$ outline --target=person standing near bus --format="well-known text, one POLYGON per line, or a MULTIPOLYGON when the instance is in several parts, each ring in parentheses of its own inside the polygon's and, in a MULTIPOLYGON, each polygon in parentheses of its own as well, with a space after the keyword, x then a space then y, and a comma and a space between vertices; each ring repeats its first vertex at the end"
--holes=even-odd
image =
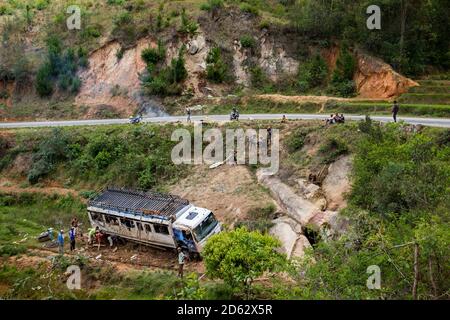
POLYGON ((185 260, 185 255, 180 246, 177 248, 178 252, 178 265, 179 263, 178 277, 183 278, 183 272, 185 260))
POLYGON ((58 241, 59 253, 60 255, 64 255, 64 231, 62 230, 60 230, 60 234, 59 232, 57 240, 58 241))
POLYGON ((75 227, 71 227, 71 229, 69 231, 70 247, 70 251, 76 250, 75 249, 75 238, 76 236, 75 227))

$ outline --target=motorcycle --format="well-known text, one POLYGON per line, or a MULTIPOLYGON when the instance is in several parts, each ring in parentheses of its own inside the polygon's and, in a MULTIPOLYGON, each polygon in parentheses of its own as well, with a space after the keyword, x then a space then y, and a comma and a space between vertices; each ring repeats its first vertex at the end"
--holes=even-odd
POLYGON ((129 118, 129 122, 132 124, 137 124, 141 122, 142 118, 142 116, 140 115, 137 117, 131 117, 129 118))
POLYGON ((239 112, 237 111, 232 111, 230 115, 230 119, 231 121, 234 120, 239 120, 239 112))

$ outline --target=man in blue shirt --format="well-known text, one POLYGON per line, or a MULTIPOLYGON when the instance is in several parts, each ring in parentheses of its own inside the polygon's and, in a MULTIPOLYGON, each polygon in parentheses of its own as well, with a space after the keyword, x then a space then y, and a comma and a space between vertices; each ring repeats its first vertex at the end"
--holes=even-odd
POLYGON ((60 255, 63 255, 64 253, 64 231, 62 230, 61 229, 59 235, 58 233, 58 237, 57 239, 59 247, 59 251, 60 255))
POLYGON ((70 251, 76 250, 75 249, 75 238, 76 232, 75 234, 75 229, 76 228, 72 227, 71 228, 69 231, 70 247, 70 251))

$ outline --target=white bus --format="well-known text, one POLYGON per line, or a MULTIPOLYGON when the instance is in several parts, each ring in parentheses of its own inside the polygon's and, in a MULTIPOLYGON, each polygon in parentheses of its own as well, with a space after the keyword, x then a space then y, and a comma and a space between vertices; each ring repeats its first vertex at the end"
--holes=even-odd
POLYGON ((171 248, 175 248, 179 246, 193 254, 200 254, 203 247, 209 237, 221 231, 221 225, 210 210, 191 205, 189 201, 173 195, 118 188, 108 188, 89 202, 87 210, 91 224, 94 228, 98 227, 104 234, 113 235, 144 244, 171 248))

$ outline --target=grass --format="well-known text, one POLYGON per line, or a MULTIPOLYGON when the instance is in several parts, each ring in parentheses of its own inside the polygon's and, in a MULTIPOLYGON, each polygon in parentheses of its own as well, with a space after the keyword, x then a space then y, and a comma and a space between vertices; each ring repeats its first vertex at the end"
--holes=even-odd
POLYGON ((435 85, 431 85, 429 86, 418 86, 410 88, 408 92, 410 93, 421 94, 433 93, 434 94, 450 94, 450 86, 435 85))
MULTIPOLYGON (((431 94, 427 93, 428 94, 418 93, 407 93, 402 95, 399 99, 399 103, 416 104, 414 103, 421 104, 450 104, 450 94, 444 93, 435 93, 431 94)), ((443 87, 446 88, 448 87, 443 87)))
MULTIPOLYGON (((306 102, 302 103, 286 102, 282 103, 264 99, 249 98, 246 102, 239 102, 234 104, 228 103, 217 105, 205 106, 203 114, 228 114, 233 106, 237 106, 241 114, 257 114, 261 113, 276 114, 304 113, 321 114, 339 113, 350 114, 355 114, 386 115, 391 114, 392 104, 387 102, 368 102, 364 101, 352 102, 328 102, 323 106, 319 103, 306 102)), ((422 104, 404 104, 402 103, 400 107, 400 114, 404 115, 432 117, 450 117, 450 105, 432 104, 434 105, 422 104)))
POLYGON ((4 247, 0 251, 2 253, 9 248, 12 253, 15 249, 20 253, 20 245, 37 245, 35 238, 41 233, 51 227, 55 230, 62 228, 67 229, 70 224, 71 219, 76 216, 85 226, 88 223, 85 204, 79 199, 71 196, 47 195, 28 193, 24 192, 19 194, 0 194, 0 245, 11 245, 15 242, 28 238, 16 248, 4 247))

